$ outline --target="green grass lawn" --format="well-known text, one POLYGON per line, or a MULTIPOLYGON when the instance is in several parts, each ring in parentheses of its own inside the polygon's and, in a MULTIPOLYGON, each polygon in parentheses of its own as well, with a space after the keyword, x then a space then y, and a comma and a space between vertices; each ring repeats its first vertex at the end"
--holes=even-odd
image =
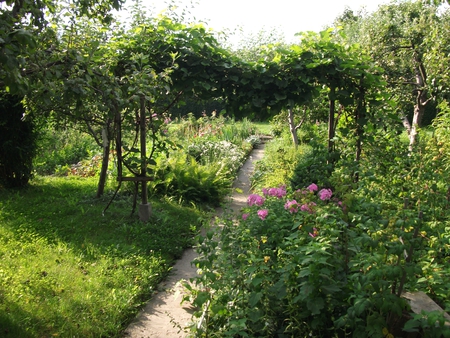
POLYGON ((148 300, 159 281, 167 274, 174 259, 180 257, 184 249, 192 244, 192 237, 207 215, 196 208, 186 208, 166 202, 152 201, 153 216, 151 222, 143 223, 137 220, 137 214, 131 216, 132 198, 124 191, 113 203, 103 217, 102 212, 109 201, 111 194, 101 199, 95 199, 96 178, 43 178, 37 177, 26 190, 18 191, 0 191, 0 337, 117 337, 142 304, 148 300))
POLYGON ((257 130, 260 134, 266 135, 270 135, 272 131, 272 127, 269 122, 252 122, 252 124, 254 124, 257 130))

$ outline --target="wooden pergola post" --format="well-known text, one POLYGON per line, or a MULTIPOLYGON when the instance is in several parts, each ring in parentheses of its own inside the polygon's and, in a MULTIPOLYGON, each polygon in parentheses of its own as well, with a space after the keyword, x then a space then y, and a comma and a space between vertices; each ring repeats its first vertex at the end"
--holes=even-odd
POLYGON ((135 195, 132 213, 134 213, 136 205, 139 185, 141 185, 141 203, 139 206, 139 219, 144 222, 149 222, 152 213, 151 206, 148 202, 148 197, 147 182, 152 180, 152 178, 147 176, 146 132, 145 100, 144 94, 140 96, 140 106, 139 113, 136 111, 136 121, 139 121, 140 147, 141 164, 139 172, 134 171, 128 167, 128 169, 135 175, 131 177, 123 177, 122 165, 126 165, 124 161, 124 157, 122 153, 122 122, 121 113, 117 110, 115 117, 116 139, 116 149, 118 161, 117 178, 119 184, 111 200, 103 211, 103 214, 108 209, 118 192, 121 186, 121 183, 125 181, 134 182, 135 186, 135 195))

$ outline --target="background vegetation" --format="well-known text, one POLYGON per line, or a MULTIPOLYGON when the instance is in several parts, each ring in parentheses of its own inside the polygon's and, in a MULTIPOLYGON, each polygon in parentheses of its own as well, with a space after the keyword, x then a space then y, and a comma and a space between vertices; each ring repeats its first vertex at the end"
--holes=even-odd
POLYGON ((449 172, 449 69, 449 11, 442 1, 394 1, 371 13, 344 11, 327 31, 300 33, 298 43, 288 45, 273 34, 251 37, 236 50, 230 48, 213 32, 170 9, 165 16, 155 17, 141 10, 139 1, 134 8, 128 25, 113 19, 112 10, 121 8, 123 2, 79 0, 70 4, 59 1, 31 2, 6 2, 0 9, 0 135, 1 285, 0 294, 0 334, 16 336, 117 336, 183 250, 194 243, 192 238, 202 224, 209 222, 207 211, 222 203, 242 162, 259 139, 258 127, 249 121, 271 121, 272 142, 266 147, 266 158, 257 164, 253 182, 255 192, 238 225, 226 219, 225 231, 197 239, 203 255, 197 263, 204 271, 191 299, 199 309, 200 324, 192 332, 200 336, 354 336, 391 337, 413 332, 429 337, 448 334, 437 314, 412 315, 401 294, 405 290, 423 290, 448 311, 447 259, 450 245, 448 236, 449 172), (150 195, 154 215, 148 223, 140 223, 127 214, 135 208, 137 193, 150 195), (124 177, 149 180, 148 186, 115 181, 124 177), (141 129, 146 129, 146 138, 139 148, 141 129))

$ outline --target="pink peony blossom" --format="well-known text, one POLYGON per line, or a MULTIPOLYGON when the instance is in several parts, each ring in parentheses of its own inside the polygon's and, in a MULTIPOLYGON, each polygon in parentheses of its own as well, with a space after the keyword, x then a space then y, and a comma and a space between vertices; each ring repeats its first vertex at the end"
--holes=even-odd
POLYGON ((261 196, 256 194, 252 194, 248 197, 247 204, 250 206, 256 205, 260 206, 264 203, 265 199, 261 196))
POLYGON ((262 210, 258 210, 257 215, 258 213, 258 217, 262 220, 266 220, 264 219, 266 218, 268 214, 268 210, 266 209, 260 209, 262 210))
POLYGON ((324 189, 320 190, 318 194, 319 194, 319 198, 324 201, 330 199, 332 195, 332 193, 331 189, 324 189))
POLYGON ((301 204, 300 210, 305 212, 309 212, 311 211, 308 205, 309 204, 303 204, 302 206, 301 204))
POLYGON ((281 186, 278 188, 263 188, 262 191, 265 197, 266 196, 273 196, 279 198, 286 196, 286 190, 285 186, 281 186))
POLYGON ((284 206, 287 211, 288 209, 290 213, 294 213, 298 212, 298 202, 295 200, 289 201, 291 200, 287 200, 287 201, 284 206))
POLYGON ((249 217, 249 214, 248 213, 244 213, 242 216, 242 218, 244 221, 248 219, 247 218, 249 217))
POLYGON ((301 205, 300 210, 312 214, 315 212, 314 208, 317 204, 314 202, 309 202, 309 203, 301 205))
POLYGON ((306 188, 311 192, 317 191, 318 190, 318 186, 315 184, 313 183, 306 188))

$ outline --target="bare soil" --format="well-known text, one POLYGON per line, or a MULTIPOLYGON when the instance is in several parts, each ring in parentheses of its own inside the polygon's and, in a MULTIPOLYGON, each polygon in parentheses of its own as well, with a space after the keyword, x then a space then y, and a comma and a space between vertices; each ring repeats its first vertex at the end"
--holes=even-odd
MULTIPOLYGON (((194 249, 188 249, 184 253, 181 259, 176 262, 169 277, 159 285, 158 291, 124 332, 124 337, 129 338, 164 338, 168 337, 172 338, 185 337, 188 335, 187 325, 191 322, 191 318, 194 310, 187 302, 181 303, 185 290, 181 283, 197 276, 196 268, 191 263, 196 258, 197 254, 194 249)), ((230 199, 230 208, 236 212, 246 205, 247 198, 251 192, 250 189, 250 178, 254 169, 254 163, 262 158, 264 153, 264 147, 262 145, 254 149, 247 160, 241 168, 233 185, 234 189, 230 199)), ((216 213, 221 214, 220 209, 216 213)))

